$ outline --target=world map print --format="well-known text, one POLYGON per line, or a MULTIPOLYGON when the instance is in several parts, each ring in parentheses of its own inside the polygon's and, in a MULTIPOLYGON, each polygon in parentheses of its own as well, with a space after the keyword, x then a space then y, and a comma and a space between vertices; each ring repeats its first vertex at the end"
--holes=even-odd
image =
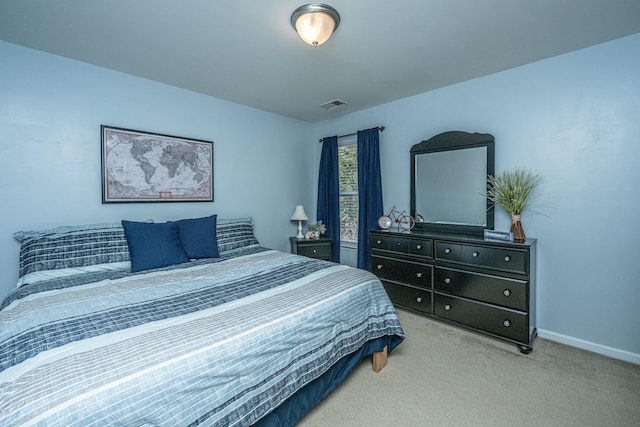
POLYGON ((103 201, 213 201, 212 174, 213 146, 212 142, 190 140, 103 127, 103 146, 104 188, 103 201))

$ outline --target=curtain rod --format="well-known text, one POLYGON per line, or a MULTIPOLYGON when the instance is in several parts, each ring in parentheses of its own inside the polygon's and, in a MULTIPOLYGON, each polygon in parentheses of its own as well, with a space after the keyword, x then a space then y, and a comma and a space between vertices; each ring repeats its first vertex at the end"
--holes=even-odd
MULTIPOLYGON (((356 133, 347 134, 338 136, 338 139, 343 138, 355 136, 357 135, 357 131, 356 133)), ((385 127, 383 126, 378 126, 379 131, 381 132, 385 130, 385 127)), ((319 139, 319 142, 322 143, 323 141, 323 139, 319 139)))

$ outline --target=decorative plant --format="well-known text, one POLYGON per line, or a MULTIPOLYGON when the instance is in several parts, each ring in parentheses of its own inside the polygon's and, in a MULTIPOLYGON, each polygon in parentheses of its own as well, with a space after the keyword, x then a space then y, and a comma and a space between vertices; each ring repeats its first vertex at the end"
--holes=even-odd
POLYGON ((308 230, 314 232, 318 232, 319 235, 323 235, 326 231, 326 226, 321 222, 323 221, 316 222, 318 223, 308 225, 308 230))
POLYGON ((515 241, 523 241, 526 237, 520 221, 520 214, 531 205, 531 194, 542 179, 541 175, 523 168, 514 168, 503 171, 495 176, 489 176, 488 179, 486 197, 491 201, 503 207, 512 217, 512 223, 511 230, 514 234, 515 241))

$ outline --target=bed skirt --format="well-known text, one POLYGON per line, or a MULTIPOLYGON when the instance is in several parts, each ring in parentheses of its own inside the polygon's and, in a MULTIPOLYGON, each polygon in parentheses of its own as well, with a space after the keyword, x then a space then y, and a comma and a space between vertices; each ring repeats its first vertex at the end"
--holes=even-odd
POLYGON ((386 336, 368 342, 357 351, 341 359, 329 370, 312 382, 308 384, 255 424, 256 427, 292 427, 325 397, 346 379, 365 357, 381 351, 387 346, 390 353, 402 340, 395 336, 386 336))

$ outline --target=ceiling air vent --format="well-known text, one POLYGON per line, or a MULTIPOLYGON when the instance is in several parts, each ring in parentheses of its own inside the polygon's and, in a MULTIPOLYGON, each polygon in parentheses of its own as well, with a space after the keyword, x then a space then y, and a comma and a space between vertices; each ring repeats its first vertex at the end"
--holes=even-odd
POLYGON ((330 101, 320 105, 324 108, 327 110, 331 110, 348 104, 344 101, 339 99, 337 99, 330 101))

